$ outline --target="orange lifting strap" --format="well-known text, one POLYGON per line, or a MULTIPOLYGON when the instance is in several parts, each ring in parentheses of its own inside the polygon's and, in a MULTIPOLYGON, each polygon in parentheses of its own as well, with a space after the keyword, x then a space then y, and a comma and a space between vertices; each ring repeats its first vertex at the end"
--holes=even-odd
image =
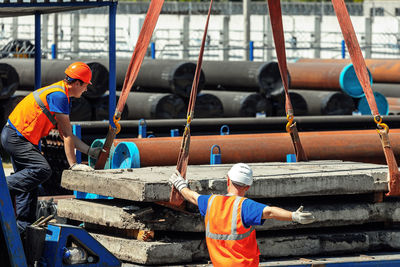
POLYGON ((111 147, 117 133, 119 133, 120 129, 119 121, 128 96, 138 74, 145 55, 150 42, 151 37, 155 27, 164 2, 164 0, 152 0, 148 10, 142 27, 128 67, 121 93, 116 108, 113 120, 116 126, 116 128, 111 127, 110 125, 103 148, 105 152, 101 152, 100 156, 96 162, 95 169, 104 169, 104 167, 109 155, 111 147))
POLYGON ((283 83, 285 92, 285 108, 288 122, 286 126, 286 131, 290 134, 296 155, 297 161, 306 161, 308 160, 300 140, 296 125, 296 123, 293 123, 294 117, 293 109, 288 91, 288 76, 287 63, 285 49, 285 43, 283 30, 282 17, 281 9, 280 0, 268 0, 269 14, 274 38, 275 48, 278 60, 279 68, 283 83))
MULTIPOLYGON (((199 54, 195 74, 194 79, 192 85, 190 97, 187 114, 187 121, 183 135, 179 154, 177 162, 177 169, 181 174, 184 179, 186 174, 189 157, 190 137, 190 123, 193 118, 198 86, 200 77, 203 57, 205 43, 207 35, 208 26, 211 12, 213 0, 211 0, 209 7, 208 13, 199 54)), ((182 205, 184 200, 181 194, 173 186, 171 191, 170 196, 169 204, 176 206, 182 205)))
POLYGON ((347 9, 343 0, 332 0, 333 5, 340 25, 343 36, 351 58, 355 71, 365 94, 375 122, 377 125, 377 131, 380 137, 388 167, 390 176, 388 196, 396 196, 400 195, 400 175, 395 157, 391 147, 388 134, 389 132, 389 128, 386 124, 382 123, 382 118, 379 113, 371 87, 365 62, 349 15, 347 9))

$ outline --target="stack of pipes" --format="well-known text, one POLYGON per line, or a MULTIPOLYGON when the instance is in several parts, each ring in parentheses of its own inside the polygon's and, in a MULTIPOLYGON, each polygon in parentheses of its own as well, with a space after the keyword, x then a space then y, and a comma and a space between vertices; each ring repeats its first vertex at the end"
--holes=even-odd
MULTIPOLYGON (((387 99, 387 97, 400 97, 398 91, 400 80, 398 74, 400 70, 400 60, 392 59, 367 59, 365 60, 371 79, 371 86, 374 92, 375 100, 377 104, 380 115, 396 114, 396 107, 393 107, 394 112, 390 112, 390 104, 387 99)), ((362 115, 370 115, 371 113, 368 103, 364 94, 355 75, 350 59, 300 59, 295 63, 302 64, 309 64, 328 65, 333 64, 337 66, 346 66, 340 74, 340 88, 346 93, 352 96, 356 107, 356 111, 362 115), (347 84, 343 82, 347 75, 349 83, 347 84)))
MULTIPOLYGON (((0 92, 0 101, 3 103, 1 113, 1 119, 4 123, 10 113, 13 109, 24 97, 35 89, 35 75, 34 60, 29 58, 4 58, 0 60, 0 74, 2 85, 2 89, 0 92)), ((71 111, 70 116, 71 120, 88 121, 94 119, 92 110, 94 109, 90 103, 102 96, 107 90, 109 81, 108 80, 109 74, 107 68, 100 63, 95 61, 87 60, 86 62, 92 71, 92 83, 79 99, 71 98, 71 111)), ((50 60, 42 59, 41 83, 44 87, 64 79, 65 75, 64 71, 74 60, 50 60)), ((97 106, 96 102, 93 106, 97 106)))

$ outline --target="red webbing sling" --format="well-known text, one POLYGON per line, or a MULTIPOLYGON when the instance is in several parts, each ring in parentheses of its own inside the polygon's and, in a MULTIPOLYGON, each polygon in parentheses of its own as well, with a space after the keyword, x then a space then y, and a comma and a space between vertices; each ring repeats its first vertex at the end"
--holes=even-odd
POLYGON ((136 79, 148 47, 161 10, 163 5, 164 0, 152 0, 149 7, 134 50, 125 78, 121 93, 116 108, 114 116, 114 121, 116 128, 111 127, 110 125, 103 148, 105 152, 101 152, 100 156, 96 162, 95 169, 104 169, 104 167, 109 155, 111 147, 116 135, 120 130, 120 126, 118 122, 120 120, 123 109, 131 89, 136 79))
POLYGON ((388 134, 389 128, 386 124, 382 123, 382 118, 379 113, 371 87, 369 77, 364 59, 349 15, 345 4, 343 0, 332 0, 333 5, 338 19, 345 42, 347 47, 356 73, 364 92, 376 124, 377 124, 377 128, 383 148, 389 171, 390 179, 388 196, 396 196, 400 195, 400 174, 396 160, 392 149, 390 143, 388 134))
MULTIPOLYGON (((205 28, 203 35, 202 41, 195 73, 194 79, 192 85, 190 97, 187 114, 187 121, 183 135, 179 154, 177 162, 177 169, 185 179, 189 157, 190 137, 190 123, 193 118, 198 86, 200 77, 203 57, 205 43, 207 35, 208 26, 211 12, 213 0, 211 0, 209 7, 205 28)), ((180 206, 184 200, 181 194, 173 186, 171 191, 170 196, 169 204, 176 206, 180 206)))
POLYGON ((286 126, 286 131, 290 134, 296 155, 297 161, 307 161, 307 157, 300 141, 299 135, 297 130, 296 123, 293 123, 294 117, 293 109, 288 91, 288 76, 287 63, 285 49, 285 43, 283 30, 282 17, 281 9, 280 0, 268 0, 268 5, 270 18, 273 34, 276 52, 278 61, 279 68, 283 83, 285 92, 285 108, 288 122, 286 126))

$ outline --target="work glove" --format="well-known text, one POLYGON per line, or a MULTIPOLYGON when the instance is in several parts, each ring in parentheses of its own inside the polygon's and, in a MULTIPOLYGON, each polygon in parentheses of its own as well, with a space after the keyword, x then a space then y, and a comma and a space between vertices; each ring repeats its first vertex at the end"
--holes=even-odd
POLYGON ((178 170, 175 170, 175 171, 171 176, 169 180, 169 183, 175 187, 179 192, 184 188, 188 188, 188 184, 187 180, 182 177, 178 170))
POLYGON ((89 147, 88 152, 87 150, 87 155, 91 157, 92 158, 97 160, 98 159, 101 152, 106 152, 103 148, 99 147, 89 147))
POLYGON ((301 206, 294 212, 292 212, 292 221, 297 222, 301 224, 308 224, 313 222, 316 220, 314 216, 311 213, 307 212, 303 212, 303 206, 301 206))
POLYGON ((94 169, 92 167, 88 166, 89 165, 75 163, 75 164, 71 165, 69 169, 75 171, 94 171, 94 169))

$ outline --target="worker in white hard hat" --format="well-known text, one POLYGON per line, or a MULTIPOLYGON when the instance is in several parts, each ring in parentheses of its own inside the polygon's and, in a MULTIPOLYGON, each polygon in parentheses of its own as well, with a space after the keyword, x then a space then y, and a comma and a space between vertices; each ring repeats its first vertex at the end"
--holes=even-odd
POLYGON ((182 195, 186 200, 198 206, 201 215, 205 216, 206 240, 209 253, 212 262, 214 266, 258 266, 260 252, 257 244, 254 226, 263 224, 266 219, 273 219, 285 221, 292 221, 303 224, 308 224, 315 221, 315 217, 310 212, 303 212, 303 206, 294 212, 289 211, 278 207, 268 206, 244 197, 245 194, 249 189, 253 182, 253 173, 251 168, 247 164, 239 163, 232 166, 227 175, 227 195, 201 195, 196 192, 189 189, 187 180, 183 179, 178 170, 171 176, 170 182, 182 195))

